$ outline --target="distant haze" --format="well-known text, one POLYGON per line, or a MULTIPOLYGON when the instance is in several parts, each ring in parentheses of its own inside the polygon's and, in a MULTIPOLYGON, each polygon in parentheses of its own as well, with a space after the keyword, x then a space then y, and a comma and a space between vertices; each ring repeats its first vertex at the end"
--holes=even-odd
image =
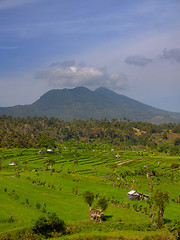
POLYGON ((131 0, 122 1, 116 0, 93 0, 89 1, 81 0, 11 0, 0 0, 0 107, 29 104, 35 101, 46 92, 51 89, 73 88, 79 86, 85 86, 92 90, 102 86, 154 107, 170 111, 180 112, 180 26, 180 1, 174 0, 155 0, 147 1, 141 0, 137 1, 131 0))

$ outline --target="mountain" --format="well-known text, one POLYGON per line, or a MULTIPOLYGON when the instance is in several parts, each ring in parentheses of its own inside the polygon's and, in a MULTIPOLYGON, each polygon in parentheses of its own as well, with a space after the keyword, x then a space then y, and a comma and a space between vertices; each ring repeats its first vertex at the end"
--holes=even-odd
POLYGON ((149 106, 127 97, 123 95, 118 94, 108 89, 103 87, 99 88, 94 91, 88 89, 84 87, 79 87, 72 89, 56 89, 48 91, 35 102, 33 104, 20 106, 22 105, 10 107, 0 107, 0 115, 9 115, 23 117, 32 116, 38 116, 57 117, 63 120, 70 121, 74 119, 82 119, 87 120, 91 118, 96 119, 105 119, 103 118, 111 119, 115 118, 119 119, 123 119, 125 118, 131 121, 145 121, 154 123, 158 124, 172 122, 180 123, 180 113, 175 113, 162 110, 149 106))

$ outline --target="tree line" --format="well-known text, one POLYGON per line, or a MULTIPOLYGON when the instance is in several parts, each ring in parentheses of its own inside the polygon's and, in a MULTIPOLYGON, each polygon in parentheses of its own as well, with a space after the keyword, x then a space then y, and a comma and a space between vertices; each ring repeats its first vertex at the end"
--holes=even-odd
POLYGON ((171 145, 168 145, 168 135, 170 132, 177 135, 171 147, 174 151, 178 151, 180 143, 180 137, 178 137, 180 132, 180 124, 171 123, 167 124, 157 125, 146 122, 131 122, 127 120, 122 120, 114 119, 110 120, 106 119, 100 120, 91 119, 87 121, 85 120, 75 120, 71 122, 67 122, 54 117, 48 118, 46 116, 42 117, 31 117, 23 118, 4 115, 0 117, 0 147, 5 147, 12 148, 16 147, 23 148, 37 148, 41 147, 48 148, 55 148, 58 143, 69 141, 90 141, 94 140, 106 142, 115 145, 124 145, 128 146, 133 145, 137 145, 148 146, 152 148, 157 148, 159 147, 156 140, 157 135, 161 137, 165 144, 162 144, 160 151, 165 151, 171 145))

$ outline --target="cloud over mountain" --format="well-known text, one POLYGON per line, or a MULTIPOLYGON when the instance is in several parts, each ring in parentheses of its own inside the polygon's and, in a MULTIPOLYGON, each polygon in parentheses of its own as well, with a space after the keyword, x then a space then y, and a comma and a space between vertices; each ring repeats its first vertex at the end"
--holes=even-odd
POLYGON ((103 67, 99 67, 87 66, 85 62, 81 62, 77 64, 73 60, 69 60, 61 63, 59 62, 55 62, 51 64, 50 65, 51 68, 46 70, 41 71, 36 74, 36 78, 39 79, 43 79, 48 80, 48 81, 52 86, 57 87, 67 87, 84 86, 92 88, 96 88, 100 86, 102 86, 113 89, 114 88, 123 89, 127 88, 127 85, 128 79, 127 75, 122 73, 116 74, 112 74, 108 73, 107 68, 103 67))
POLYGON ((125 63, 134 65, 139 66, 146 66, 148 64, 153 62, 152 60, 144 57, 138 56, 130 56, 125 59, 125 63))

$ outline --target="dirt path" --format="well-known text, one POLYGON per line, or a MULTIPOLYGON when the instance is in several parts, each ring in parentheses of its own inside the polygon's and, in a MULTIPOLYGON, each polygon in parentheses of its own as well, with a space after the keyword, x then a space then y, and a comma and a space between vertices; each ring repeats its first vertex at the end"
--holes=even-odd
POLYGON ((116 164, 118 165, 122 165, 126 163, 128 163, 133 161, 135 160, 129 160, 125 162, 120 162, 116 164))

